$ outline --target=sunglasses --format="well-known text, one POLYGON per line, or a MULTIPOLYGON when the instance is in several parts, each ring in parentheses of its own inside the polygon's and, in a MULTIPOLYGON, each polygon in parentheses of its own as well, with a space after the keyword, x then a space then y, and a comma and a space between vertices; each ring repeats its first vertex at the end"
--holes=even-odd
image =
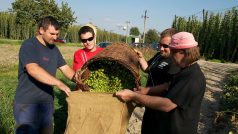
POLYGON ((169 48, 170 47, 166 44, 163 44, 159 43, 158 45, 161 47, 165 48, 169 48))
POLYGON ((83 43, 86 43, 87 41, 91 41, 95 38, 93 37, 91 37, 87 39, 81 39, 82 44, 83 43))

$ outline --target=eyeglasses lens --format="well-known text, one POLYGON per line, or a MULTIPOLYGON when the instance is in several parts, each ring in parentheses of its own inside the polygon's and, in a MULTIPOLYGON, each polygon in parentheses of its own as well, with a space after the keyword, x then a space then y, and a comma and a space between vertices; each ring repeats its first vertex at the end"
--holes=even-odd
POLYGON ((83 43, 86 43, 87 41, 91 41, 95 38, 93 37, 91 37, 87 39, 81 39, 82 44, 83 43))
POLYGON ((170 47, 166 44, 159 44, 160 47, 166 48, 170 47))

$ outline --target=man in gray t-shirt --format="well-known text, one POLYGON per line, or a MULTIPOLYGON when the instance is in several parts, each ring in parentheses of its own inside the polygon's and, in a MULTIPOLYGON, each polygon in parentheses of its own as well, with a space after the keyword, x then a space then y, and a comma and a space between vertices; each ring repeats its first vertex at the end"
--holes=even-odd
POLYGON ((57 47, 54 44, 55 39, 58 37, 60 26, 57 20, 50 16, 44 18, 39 22, 38 27, 38 35, 27 40, 23 42, 19 52, 18 84, 14 101, 14 117, 17 125, 16 129, 16 133, 53 133, 53 114, 54 110, 53 105, 53 86, 55 86, 66 93, 68 96, 70 92, 70 88, 61 81, 55 77, 57 68, 69 79, 72 80, 74 77, 75 72, 66 63, 57 47))

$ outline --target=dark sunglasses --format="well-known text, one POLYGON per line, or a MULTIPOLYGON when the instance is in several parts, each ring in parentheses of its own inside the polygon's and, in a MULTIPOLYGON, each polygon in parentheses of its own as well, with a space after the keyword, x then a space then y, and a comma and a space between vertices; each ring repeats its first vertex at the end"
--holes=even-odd
POLYGON ((83 43, 86 43, 87 41, 91 41, 95 38, 93 37, 91 37, 87 39, 81 39, 82 44, 83 43))
POLYGON ((170 47, 166 44, 163 44, 159 43, 158 45, 161 47, 165 48, 169 48, 170 47))

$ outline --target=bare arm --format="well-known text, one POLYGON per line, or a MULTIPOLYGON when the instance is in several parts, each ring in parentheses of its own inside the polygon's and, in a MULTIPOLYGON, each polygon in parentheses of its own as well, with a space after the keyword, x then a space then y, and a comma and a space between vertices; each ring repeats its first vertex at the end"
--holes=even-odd
POLYGON ((169 83, 163 83, 165 84, 161 84, 153 87, 144 87, 134 88, 134 92, 135 91, 138 93, 146 95, 158 95, 162 92, 163 92, 168 89, 169 85, 169 83))
POLYGON ((38 81, 45 84, 53 86, 57 86, 59 89, 63 91, 69 96, 70 88, 67 86, 62 82, 61 81, 50 74, 37 64, 35 63, 30 63, 26 65, 26 69, 29 74, 38 81))
POLYGON ((75 71, 67 65, 65 65, 59 68, 60 70, 65 76, 66 77, 70 80, 73 80, 74 74, 75 76, 75 71))
POLYGON ((129 101, 132 100, 138 102, 143 105, 149 107, 153 109, 162 110, 160 111, 168 112, 172 110, 178 106, 170 100, 170 99, 162 97, 154 96, 150 96, 137 93, 127 89, 126 89, 118 92, 116 92, 116 96, 118 96, 120 98, 125 101, 129 101))
POLYGON ((148 64, 143 55, 141 52, 135 49, 134 50, 137 54, 139 58, 139 62, 142 70, 145 72, 147 71, 148 65, 148 64))

